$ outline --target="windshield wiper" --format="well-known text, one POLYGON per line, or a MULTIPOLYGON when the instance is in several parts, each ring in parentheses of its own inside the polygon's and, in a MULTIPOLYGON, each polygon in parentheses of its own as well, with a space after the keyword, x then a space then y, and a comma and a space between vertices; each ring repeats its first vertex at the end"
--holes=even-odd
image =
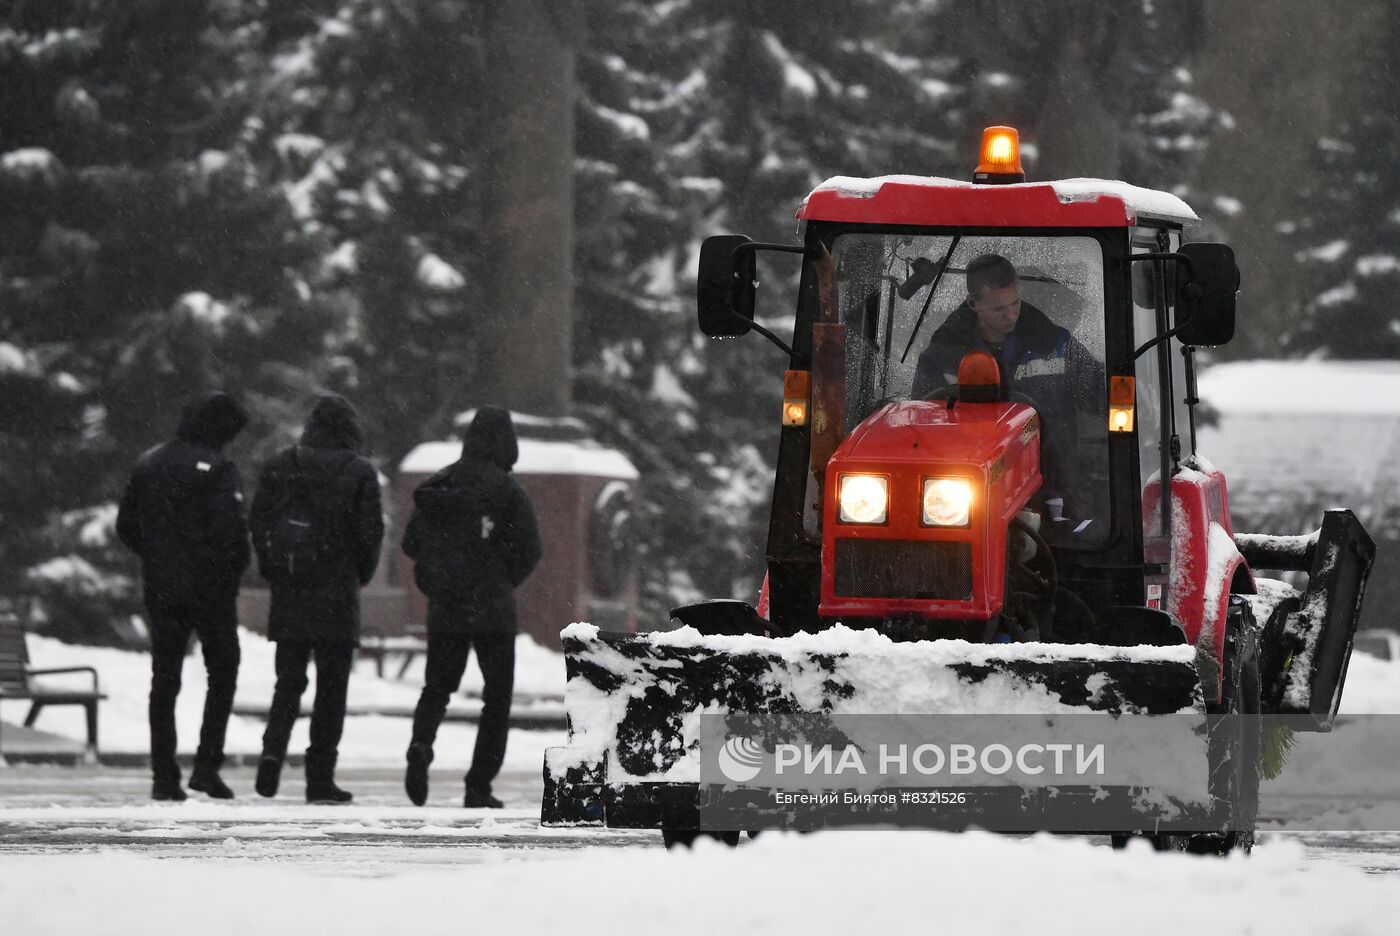
POLYGON ((961 236, 960 233, 953 236, 949 247, 937 265, 937 272, 933 279, 929 293, 914 326, 907 344, 901 357, 901 363, 904 363, 931 305, 932 300, 938 288, 952 254, 960 242, 961 236))

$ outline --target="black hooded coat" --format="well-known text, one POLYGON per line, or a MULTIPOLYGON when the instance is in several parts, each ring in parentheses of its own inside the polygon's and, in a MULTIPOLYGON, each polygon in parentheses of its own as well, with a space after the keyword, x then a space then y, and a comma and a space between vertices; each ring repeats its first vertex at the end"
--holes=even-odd
POLYGON ((508 411, 483 406, 465 433, 461 459, 424 481, 414 492, 415 511, 402 542, 403 551, 415 561, 415 582, 429 599, 429 633, 512 633, 518 630, 514 591, 529 576, 543 555, 533 507, 524 489, 510 472, 518 457, 518 446, 508 411))
POLYGON ((144 599, 151 610, 184 610, 207 604, 232 601, 237 595, 240 579, 249 562, 248 528, 245 517, 241 479, 237 466, 220 451, 247 425, 248 415, 233 397, 216 392, 186 406, 174 438, 148 451, 138 461, 121 502, 116 525, 117 536, 142 560, 144 599))
POLYGON ((356 411, 342 396, 323 396, 312 411, 298 444, 282 451, 264 467, 249 518, 261 573, 270 583, 271 599, 268 630, 270 640, 306 644, 329 643, 358 644, 360 633, 359 589, 371 580, 377 567, 384 530, 378 473, 370 462, 357 454, 364 440, 356 411), (315 492, 316 518, 331 549, 312 580, 282 575, 273 570, 268 544, 295 482, 308 484, 315 492))

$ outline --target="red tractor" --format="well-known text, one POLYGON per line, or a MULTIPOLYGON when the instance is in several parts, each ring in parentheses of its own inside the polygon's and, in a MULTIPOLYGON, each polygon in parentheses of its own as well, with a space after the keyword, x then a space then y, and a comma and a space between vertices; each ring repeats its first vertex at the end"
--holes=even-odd
MULTIPOLYGON (((699 834, 705 791, 695 763, 697 717, 716 713, 964 713, 1007 708, 1007 689, 1054 712, 1241 715, 1253 729, 1205 739, 1219 825, 1183 840, 1209 852, 1249 845, 1254 834, 1261 715, 1292 715, 1291 726, 1326 730, 1337 710, 1374 544, 1349 510, 1328 511, 1313 535, 1268 538, 1233 532, 1224 476, 1196 451, 1195 348, 1225 344, 1233 335, 1239 274, 1229 246, 1182 239, 1195 214, 1175 196, 1100 179, 1025 184, 1014 129, 989 128, 973 183, 922 177, 834 178, 817 187, 798 208, 802 245, 759 244, 741 236, 712 236, 702 245, 698 291, 700 329, 715 339, 760 332, 789 356, 763 588, 757 607, 726 599, 675 608, 680 631, 614 636, 581 624, 565 629, 571 743, 546 755, 544 823, 663 828, 670 844, 699 834), (799 253, 803 262, 791 346, 754 321, 757 250, 799 253), (1255 576, 1262 568, 1308 573, 1300 588, 1255 576), (901 675, 893 687, 869 676, 884 667, 901 675)), ((1158 828, 1147 815, 1123 833, 1158 828)))

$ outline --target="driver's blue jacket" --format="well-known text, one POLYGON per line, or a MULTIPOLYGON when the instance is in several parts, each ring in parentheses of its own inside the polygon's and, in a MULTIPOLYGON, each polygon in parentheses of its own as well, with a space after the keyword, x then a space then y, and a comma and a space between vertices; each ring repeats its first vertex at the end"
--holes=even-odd
POLYGON ((1003 387, 1031 398, 1042 420, 1041 469, 1045 482, 1042 492, 1045 498, 1062 497, 1074 472, 1074 456, 1078 441, 1077 413, 1102 407, 1102 388, 1094 394, 1091 375, 1099 371, 1091 355, 1065 328, 1054 323, 1036 307, 1023 301, 1016 327, 998 352, 978 332, 976 313, 964 301, 936 331, 917 361, 911 397, 918 400, 943 387, 956 384, 959 365, 964 355, 975 348, 988 351, 998 359, 1003 387))

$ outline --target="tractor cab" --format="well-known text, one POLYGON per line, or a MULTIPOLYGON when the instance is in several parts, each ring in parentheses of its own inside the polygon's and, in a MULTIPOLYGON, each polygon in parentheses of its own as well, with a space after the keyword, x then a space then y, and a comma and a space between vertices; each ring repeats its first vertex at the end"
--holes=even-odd
MULTIPOLYGON (((1194 348, 1225 343, 1232 336, 1238 272, 1225 244, 1183 244, 1182 226, 1197 217, 1180 198, 1121 183, 1091 180, 1025 184, 1013 130, 990 128, 974 183, 908 176, 828 180, 809 194, 796 216, 805 223, 804 264, 787 382, 797 393, 787 397, 770 533, 768 615, 795 632, 832 622, 879 628, 894 637, 1087 642, 1195 641, 1198 631, 1174 612, 1170 572, 1173 550, 1207 549, 1211 522, 1230 532, 1223 480, 1194 458, 1194 348), (1200 497, 1209 502, 1191 537, 1172 539, 1174 498, 1160 497, 1161 480, 1186 472, 1204 479, 1200 497), (995 388, 960 386, 961 359, 971 351, 992 356, 995 388)), ((750 330, 755 243, 721 236, 708 241, 701 262, 701 328, 713 336, 750 330)), ((1238 591, 1253 591, 1247 568, 1236 556, 1230 572, 1238 591)), ((1210 600, 1224 608, 1229 583, 1210 600)))

